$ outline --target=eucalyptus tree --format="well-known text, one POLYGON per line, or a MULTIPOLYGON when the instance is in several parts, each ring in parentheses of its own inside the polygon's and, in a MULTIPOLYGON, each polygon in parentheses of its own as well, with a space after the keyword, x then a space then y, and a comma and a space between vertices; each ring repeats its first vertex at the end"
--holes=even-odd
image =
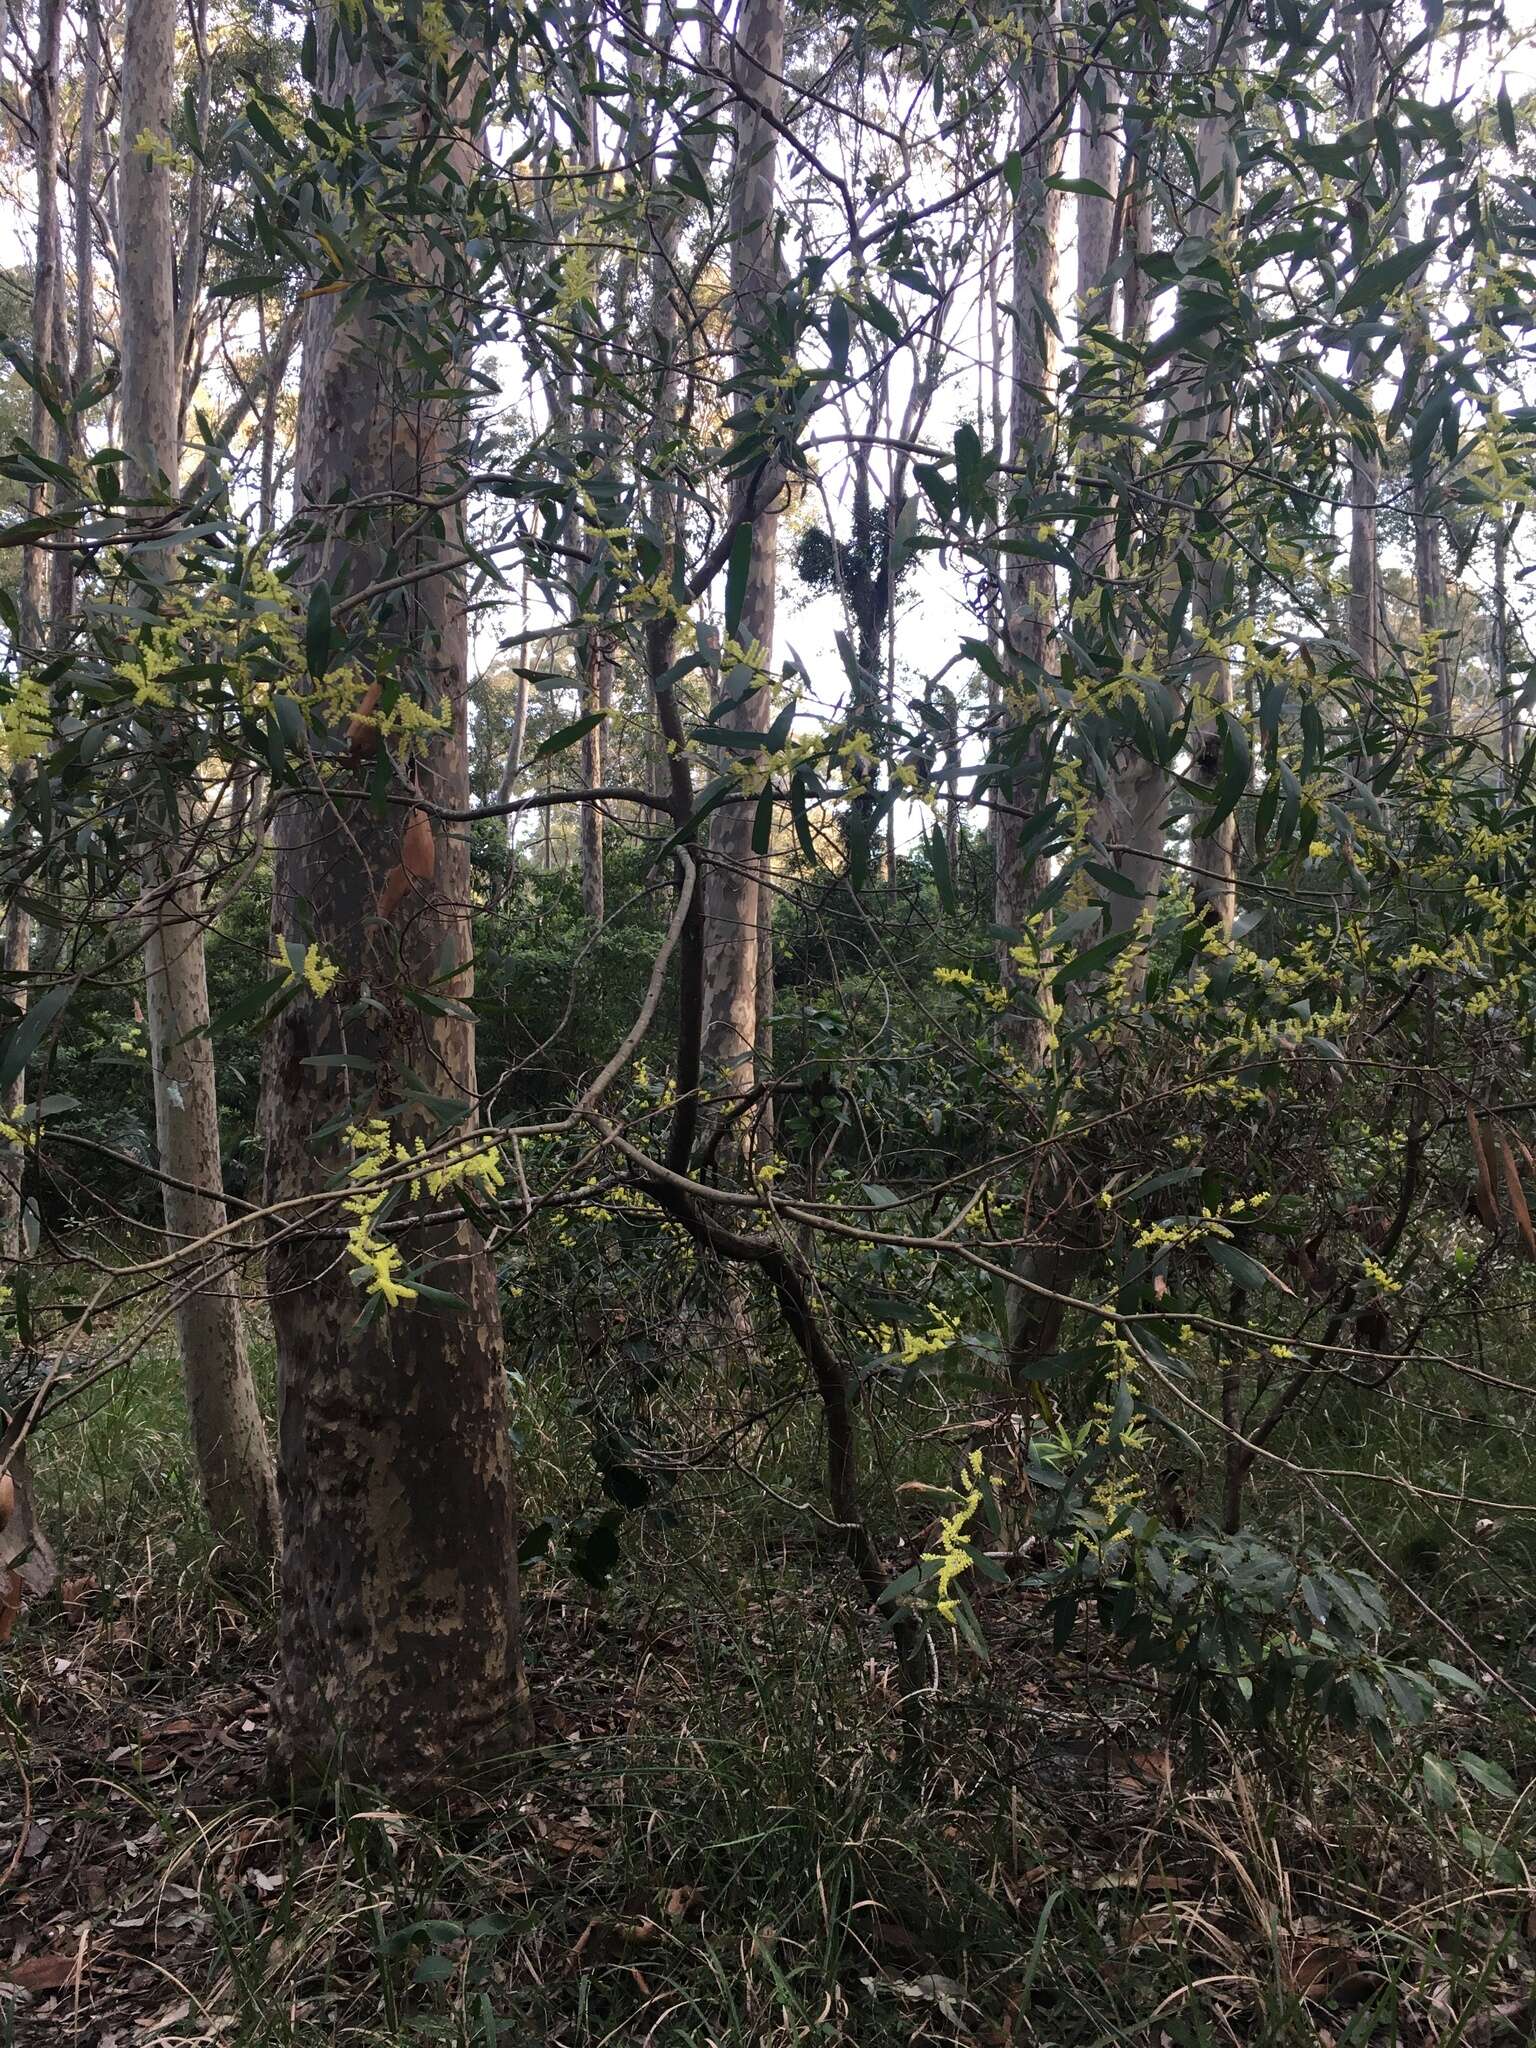
POLYGON ((267 1031, 264 1091, 267 1201, 295 1214, 269 1247, 268 1270, 277 1343, 284 1639, 281 1751, 302 1778, 334 1760, 399 1794, 432 1781, 448 1762, 503 1747, 521 1715, 517 1564, 506 1379, 495 1275, 466 1191, 501 1186, 497 1146, 478 1135, 467 843, 450 820, 467 806, 468 654, 460 506, 470 455, 476 373, 475 257, 457 224, 486 202, 474 60, 462 41, 425 47, 398 26, 336 14, 321 21, 307 43, 311 122, 339 139, 333 155, 288 162, 282 196, 297 247, 318 219, 304 320, 296 486, 309 663, 300 711, 321 733, 321 760, 274 791, 273 940, 294 964, 296 990, 267 1031), (345 1226, 331 1224, 339 1182, 345 1226))
MULTIPOLYGON (((149 1042, 166 1233, 178 1266, 173 1281, 174 1313, 200 1484, 213 1527, 237 1546, 270 1552, 276 1539, 276 1500, 270 1454, 251 1369, 239 1305, 222 1251, 227 1228, 204 942, 205 899, 191 793, 173 786, 162 843, 150 851, 144 870, 146 1029, 149 1042)), ((173 0, 131 0, 124 23, 117 202, 120 260, 121 420, 132 576, 165 613, 169 647, 175 647, 176 509, 181 463, 178 333, 171 195, 176 13, 173 0)), ((154 678, 176 660, 151 624, 138 657, 149 705, 161 694, 154 678)), ((164 745, 174 755, 179 739, 168 730, 164 745)))
MULTIPOLYGON (((775 328, 775 301, 780 273, 776 175, 784 92, 784 0, 743 0, 727 56, 733 96, 734 157, 730 191, 730 304, 733 404, 746 429, 740 437, 749 457, 732 464, 738 493, 733 543, 734 597, 726 627, 730 644, 724 682, 731 724, 743 734, 766 733, 773 714, 772 674, 778 564, 779 495, 783 474, 776 449, 757 435, 750 394, 783 369, 775 328)), ((706 887, 703 1054, 709 1069, 731 1094, 749 1094, 755 1086, 760 984, 768 972, 771 936, 761 917, 761 851, 755 844, 755 815, 743 804, 724 806, 711 826, 706 887)))

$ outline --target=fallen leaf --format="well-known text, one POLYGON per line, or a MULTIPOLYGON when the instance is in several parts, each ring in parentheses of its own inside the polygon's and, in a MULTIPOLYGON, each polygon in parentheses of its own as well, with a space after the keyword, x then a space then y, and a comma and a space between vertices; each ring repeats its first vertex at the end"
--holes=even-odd
POLYGON ((1 1978, 31 1993, 54 1990, 71 1981, 76 1972, 77 1956, 75 1952, 46 1954, 17 1961, 0 1973, 1 1978))

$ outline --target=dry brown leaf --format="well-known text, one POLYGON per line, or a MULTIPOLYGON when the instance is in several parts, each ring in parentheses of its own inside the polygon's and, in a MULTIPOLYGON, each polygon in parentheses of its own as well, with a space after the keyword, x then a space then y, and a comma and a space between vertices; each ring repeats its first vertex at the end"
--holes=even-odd
POLYGON ((205 1737, 211 1731, 203 1724, 183 1716, 161 1723, 153 1732, 155 1740, 165 1740, 189 1737, 205 1737))
POLYGON ((1292 1945, 1286 1958, 1287 1968, 1292 1987, 1298 1996, 1313 2002, 1359 1999, 1381 1983, 1381 1978, 1366 1967, 1366 1959, 1356 1950, 1326 1941, 1300 1941, 1292 1945))
POLYGON ((1528 1256, 1536 1262, 1536 1233, 1525 1197, 1513 1151, 1507 1139, 1500 1139, 1500 1150, 1510 1207, 1528 1256))
POLYGON ((1498 1227, 1499 1215, 1492 1174, 1485 1143, 1475 1112, 1469 1107, 1465 1110, 1477 1183, 1476 1197, 1479 1213, 1486 1227, 1493 1230, 1498 1227))
POLYGON ((376 678, 368 686, 356 712, 350 720, 348 730, 348 746, 354 757, 370 756, 377 751, 379 734, 375 713, 380 699, 381 685, 376 678))
POLYGON ((0 1972, 0 1977, 31 1994, 57 1989, 71 1981, 77 1970, 77 1953, 71 1952, 45 1954, 20 1960, 0 1972))
POLYGON ((430 880, 435 870, 436 850, 430 823, 426 811, 414 807, 408 815, 401 842, 401 865, 407 875, 418 880, 430 880))
POLYGON ((24 1588, 19 1573, 7 1567, 0 1569, 0 1645, 9 1640, 22 1605, 24 1588))

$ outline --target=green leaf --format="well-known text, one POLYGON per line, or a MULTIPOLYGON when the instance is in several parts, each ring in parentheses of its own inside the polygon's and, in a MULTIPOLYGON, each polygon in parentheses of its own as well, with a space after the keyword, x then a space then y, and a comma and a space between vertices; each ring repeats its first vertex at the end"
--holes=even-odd
POLYGON ((1285 1292, 1291 1292, 1268 1268, 1226 1240, 1216 1237, 1205 1240, 1205 1248, 1214 1262, 1241 1288, 1247 1291, 1256 1291, 1267 1285, 1275 1285, 1285 1292))
POLYGON ((754 854, 765 856, 770 852, 774 795, 771 787, 764 789, 757 802, 751 838, 751 847, 754 854))
POLYGON ((732 540, 728 563, 724 607, 724 623, 726 635, 734 639, 738 635, 747 592, 753 552, 753 529, 751 521, 743 520, 738 526, 732 540))
POLYGON ((1208 834, 1233 811, 1247 790, 1251 773, 1252 751, 1248 734, 1241 722, 1224 711, 1220 716, 1222 747, 1222 767, 1212 794, 1211 806, 1200 819, 1200 831, 1208 834))
POLYGON ((1135 942, 1137 934, 1133 932, 1112 934, 1077 954, 1053 975, 1052 988, 1058 990, 1070 982, 1096 972, 1109 964, 1131 944, 1135 942))
POLYGON ((1363 268, 1340 300, 1336 310, 1340 315, 1368 306, 1378 309, 1392 293, 1411 278, 1433 255, 1440 245, 1437 237, 1419 243, 1409 244, 1377 262, 1363 268))
POLYGON ((587 1583, 597 1588, 605 1586, 620 1558, 621 1544, 617 1526, 620 1510, 609 1510, 591 1529, 574 1534, 571 1541, 571 1562, 578 1575, 587 1583))
POLYGON ((1085 862, 1085 872, 1101 886, 1122 897, 1140 898, 1143 892, 1139 885, 1127 876, 1101 862, 1090 860, 1085 862))
POLYGON ((273 122, 257 99, 252 98, 247 104, 246 115, 253 129, 271 149, 286 160, 292 156, 293 147, 289 140, 273 122))
POLYGON ((634 1467, 620 1465, 607 1468, 602 1474, 603 1491, 620 1506, 628 1510, 637 1510, 644 1507, 651 1499, 652 1487, 646 1475, 634 1467))
POLYGON ((1439 1659, 1427 1659, 1427 1669, 1447 1684, 1479 1697, 1483 1695, 1483 1689, 1479 1682, 1464 1672, 1439 1659))
POLYGON ((1455 1773, 1439 1756, 1427 1755, 1422 1759, 1421 1774, 1426 1796, 1433 1807, 1441 1811, 1451 1811, 1457 1803, 1455 1773))
POLYGON ((805 859, 813 866, 819 864, 810 825, 806 802, 805 780, 802 774, 797 773, 792 779, 789 794, 792 819, 797 839, 805 859))
POLYGON ((305 636, 306 665, 310 675, 317 680, 323 679, 328 670, 332 649, 332 632, 331 595, 329 585, 322 580, 313 585, 309 598, 305 636))
POLYGON ((948 847, 943 827, 936 820, 930 827, 928 837, 928 854, 941 906, 947 914, 954 915, 958 909, 958 900, 953 882, 948 847))
POLYGON ((1514 113, 1507 87, 1507 82, 1501 79, 1495 103, 1499 129, 1507 147, 1512 153, 1518 149, 1518 141, 1514 113))
POLYGON ((1046 189, 1071 194, 1095 197, 1113 202, 1114 195, 1094 180, 1084 177, 1050 176, 1044 180, 1046 189))
POLYGON ((560 753, 574 745, 604 721, 609 714, 602 709, 585 715, 561 728, 544 740, 529 757, 530 761, 539 761, 560 753))
POLYGON ((1505 1770, 1499 1765, 1472 1752, 1463 1750, 1457 1757, 1457 1763, 1463 1774, 1489 1796, 1500 1801, 1513 1801, 1517 1795, 1517 1788, 1505 1770))
POLYGON ((0 1093, 20 1076, 52 1025, 62 1012, 74 993, 76 984, 72 981, 47 990, 30 1005, 26 1015, 6 1038, 4 1051, 0 1058, 0 1093))
POLYGON ((212 1019, 197 1035, 213 1036, 218 1033, 251 1022, 264 1014, 273 1002, 287 992, 290 999, 297 994, 302 986, 288 970, 283 970, 245 994, 212 1019))
POLYGON ((407 1274, 407 1283, 414 1289, 421 1303, 456 1311, 467 1311, 469 1306, 466 1300, 458 1294, 431 1286, 407 1274))

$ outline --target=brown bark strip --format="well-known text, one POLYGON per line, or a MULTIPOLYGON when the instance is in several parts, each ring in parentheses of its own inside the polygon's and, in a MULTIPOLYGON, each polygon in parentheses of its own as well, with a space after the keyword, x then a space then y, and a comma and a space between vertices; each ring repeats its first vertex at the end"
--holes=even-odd
POLYGON ((1476 1178, 1476 1196, 1479 1213, 1484 1224, 1490 1229, 1497 1229, 1499 1224, 1499 1210, 1486 1145, 1475 1113, 1470 1106, 1465 1110, 1476 1178))
POLYGON ((1524 1192, 1513 1149, 1507 1137, 1500 1137, 1499 1146, 1505 1184, 1511 1212, 1528 1257, 1536 1263, 1536 1233, 1524 1192))

